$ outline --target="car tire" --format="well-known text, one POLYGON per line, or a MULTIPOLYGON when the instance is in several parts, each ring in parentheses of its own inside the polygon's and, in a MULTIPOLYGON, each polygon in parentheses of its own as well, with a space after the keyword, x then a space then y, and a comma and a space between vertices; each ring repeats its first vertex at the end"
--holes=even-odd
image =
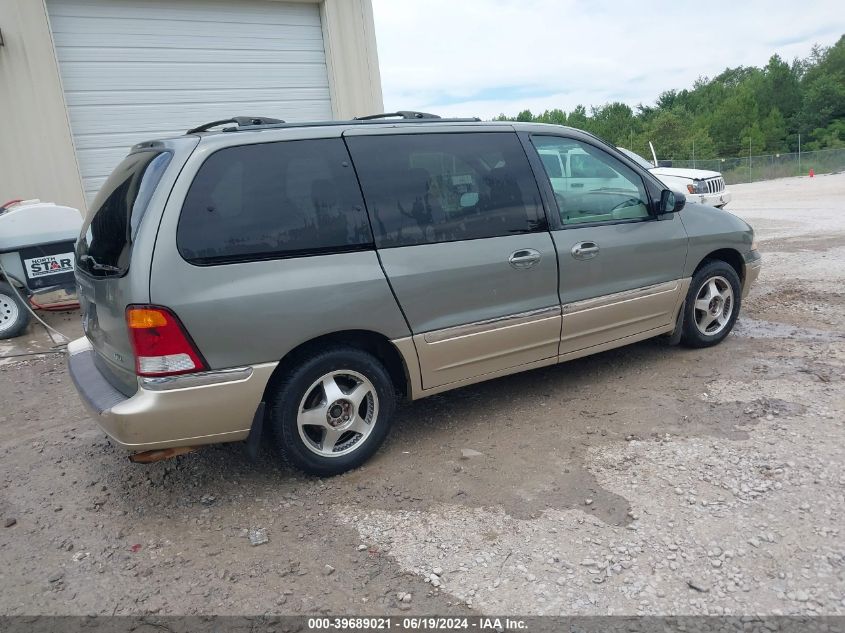
POLYGON ((15 337, 21 334, 27 327, 30 321, 30 313, 28 307, 23 303, 9 283, 0 280, 0 339, 6 339, 15 337))
POLYGON ((389 374, 383 365, 372 355, 354 347, 335 346, 306 357, 275 385, 268 400, 269 408, 268 421, 275 446, 284 461, 305 473, 321 476, 333 476, 360 466, 374 454, 387 436, 396 407, 396 391, 389 374))
POLYGON ((738 275, 734 268, 725 262, 718 260, 708 260, 693 276, 685 301, 682 340, 683 344, 689 347, 702 348, 716 345, 726 338, 733 328, 741 307, 741 283, 738 275))

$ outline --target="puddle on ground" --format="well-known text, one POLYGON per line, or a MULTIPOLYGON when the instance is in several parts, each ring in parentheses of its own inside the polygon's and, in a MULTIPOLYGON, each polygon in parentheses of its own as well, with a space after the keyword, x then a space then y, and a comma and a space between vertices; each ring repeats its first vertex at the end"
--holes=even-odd
POLYGON ((14 343, 6 341, 0 341, 0 366, 1 366, 34 358, 38 355, 59 353, 63 353, 63 346, 58 345, 51 347, 44 344, 44 341, 33 339, 25 339, 23 340, 16 340, 14 343))
POLYGON ((782 338, 806 340, 822 342, 828 342, 845 341, 845 333, 797 326, 789 324, 754 319, 742 316, 737 322, 733 331, 737 336, 751 338, 782 338))

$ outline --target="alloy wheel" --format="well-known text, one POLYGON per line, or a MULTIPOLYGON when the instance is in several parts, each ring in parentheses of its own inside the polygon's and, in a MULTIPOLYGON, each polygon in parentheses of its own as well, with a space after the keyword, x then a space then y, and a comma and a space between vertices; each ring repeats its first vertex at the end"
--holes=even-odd
POLYGON ((714 336, 723 331, 729 324, 733 313, 735 301, 732 286, 725 277, 715 276, 707 280, 698 291, 694 305, 694 311, 696 326, 700 333, 706 336, 714 336))
POLYGON ((335 457, 347 454, 360 447, 372 431, 377 421, 379 404, 375 386, 363 374, 349 370, 340 370, 327 373, 313 383, 306 391, 299 405, 297 416, 297 426, 301 439, 312 452, 324 457, 335 457))

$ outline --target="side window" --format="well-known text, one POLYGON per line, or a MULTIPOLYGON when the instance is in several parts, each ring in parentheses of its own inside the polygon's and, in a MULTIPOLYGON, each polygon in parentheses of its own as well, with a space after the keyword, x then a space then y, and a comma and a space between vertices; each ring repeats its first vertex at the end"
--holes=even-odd
POLYGON ((348 137, 347 141, 370 212, 376 243, 380 248, 483 238, 536 231, 546 226, 537 186, 524 152, 515 134, 503 133, 425 133, 419 134, 348 137))
POLYGON ((572 139, 557 137, 534 136, 532 139, 553 189, 563 225, 639 219, 649 218, 648 198, 642 179, 637 173, 608 153, 592 146, 572 139))
POLYGON ((191 263, 205 264, 356 250, 372 245, 372 236, 357 181, 342 139, 319 139, 246 145, 219 150, 211 155, 200 168, 185 198, 177 230, 177 244, 180 254, 191 263))

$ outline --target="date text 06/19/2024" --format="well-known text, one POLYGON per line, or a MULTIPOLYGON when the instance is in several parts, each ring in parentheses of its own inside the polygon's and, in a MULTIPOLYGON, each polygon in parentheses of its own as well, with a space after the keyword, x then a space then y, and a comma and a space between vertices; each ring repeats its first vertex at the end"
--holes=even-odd
POLYGON ((459 617, 418 616, 398 617, 388 617, 322 617, 308 618, 307 626, 309 630, 316 631, 389 630, 393 629, 402 630, 469 630, 497 632, 526 630, 526 622, 520 619, 489 617, 477 617, 473 618, 459 617))

